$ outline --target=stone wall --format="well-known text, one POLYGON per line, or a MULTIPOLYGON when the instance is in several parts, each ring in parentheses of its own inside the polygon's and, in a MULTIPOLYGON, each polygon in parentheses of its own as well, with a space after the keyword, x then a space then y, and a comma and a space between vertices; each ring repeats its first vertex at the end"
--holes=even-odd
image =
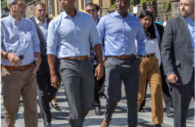
MULTIPOLYGON (((179 16, 180 15, 179 10, 179 5, 180 5, 178 1, 171 1, 171 6, 169 11, 167 13, 163 8, 163 4, 164 2, 162 1, 158 1, 160 2, 155 3, 157 2, 143 4, 139 4, 138 7, 138 14, 137 12, 136 17, 139 17, 140 13, 145 9, 150 8, 148 7, 153 7, 155 9, 157 17, 160 17, 160 21, 163 23, 165 19, 165 15, 166 17, 167 15, 168 19, 172 19, 179 16)), ((133 7, 131 7, 129 12, 132 14, 133 14, 133 7)))
POLYGON ((27 5, 26 8, 26 18, 34 17, 34 6, 37 2, 41 2, 45 4, 45 0, 35 0, 37 1, 33 0, 36 2, 30 2, 25 5, 27 5))
MULTIPOLYGON (((157 0, 157 2, 150 2, 143 4, 141 4, 137 5, 138 9, 138 14, 137 12, 136 17, 139 17, 140 13, 145 9, 150 8, 148 7, 153 7, 155 9, 157 17, 160 17, 160 21, 163 23, 165 18, 165 14, 168 18, 168 19, 172 19, 179 16, 180 15, 179 10, 179 5, 180 5, 178 0, 170 0, 171 2, 171 6, 169 11, 167 12, 164 11, 163 7, 163 3, 168 1, 166 0, 157 0)), ((112 12, 116 9, 109 9, 111 10, 103 9, 103 11, 102 16, 112 12)), ((131 6, 129 10, 130 13, 133 14, 133 6, 131 6)))

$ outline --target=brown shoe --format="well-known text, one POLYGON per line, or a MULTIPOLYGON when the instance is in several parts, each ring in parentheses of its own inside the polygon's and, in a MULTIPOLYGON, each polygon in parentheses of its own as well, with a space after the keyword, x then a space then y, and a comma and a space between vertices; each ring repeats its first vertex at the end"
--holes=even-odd
POLYGON ((68 120, 70 127, 72 127, 71 123, 71 119, 69 117, 68 120))
POLYGON ((108 127, 110 123, 110 121, 106 122, 105 117, 100 126, 101 127, 108 127))

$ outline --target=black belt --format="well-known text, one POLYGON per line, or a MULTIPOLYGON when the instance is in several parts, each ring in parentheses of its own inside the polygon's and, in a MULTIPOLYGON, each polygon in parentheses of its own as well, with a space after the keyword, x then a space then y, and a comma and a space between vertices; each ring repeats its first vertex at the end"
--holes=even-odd
POLYGON ((155 53, 150 53, 152 54, 147 54, 143 57, 151 57, 155 56, 155 53))

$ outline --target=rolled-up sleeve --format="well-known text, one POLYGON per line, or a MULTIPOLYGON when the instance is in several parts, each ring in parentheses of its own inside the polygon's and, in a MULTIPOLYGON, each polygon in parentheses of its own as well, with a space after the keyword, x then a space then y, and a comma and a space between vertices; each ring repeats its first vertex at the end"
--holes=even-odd
POLYGON ((92 21, 92 25, 90 31, 90 42, 91 42, 93 47, 98 44, 101 44, 101 41, 99 37, 98 31, 96 25, 94 21, 92 21))
POLYGON ((104 17, 102 17, 99 22, 97 26, 98 31, 100 39, 102 40, 104 37, 105 32, 105 28, 104 25, 105 27, 104 23, 105 25, 104 21, 104 17))
POLYGON ((103 45, 104 41, 104 38, 105 34, 104 36, 105 31, 104 22, 104 18, 105 17, 101 18, 97 26, 97 29, 99 34, 99 38, 100 38, 102 42, 102 46, 103 56, 105 56, 104 43, 103 45))
POLYGON ((138 25, 139 25, 139 27, 138 32, 136 36, 137 44, 137 51, 138 49, 137 55, 140 55, 145 56, 146 53, 145 48, 145 41, 144 41, 146 37, 145 36, 144 30, 142 25, 140 21, 138 25))
POLYGON ((55 26, 55 22, 51 21, 48 28, 48 32, 47 43, 47 54, 50 55, 57 55, 57 49, 58 41, 57 43, 58 37, 58 36, 56 32, 55 26))
POLYGON ((34 53, 37 52, 41 53, 40 52, 40 41, 35 27, 33 23, 32 24, 32 29, 33 37, 32 35, 33 49, 34 53))

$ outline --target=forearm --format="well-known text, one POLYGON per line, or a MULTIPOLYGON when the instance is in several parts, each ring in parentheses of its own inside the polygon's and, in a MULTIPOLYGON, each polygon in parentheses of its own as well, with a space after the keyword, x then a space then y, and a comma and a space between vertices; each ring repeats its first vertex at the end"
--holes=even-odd
POLYGON ((6 52, 5 51, 1 51, 1 59, 6 59, 5 56, 6 52))
POLYGON ((55 67, 56 61, 56 56, 54 55, 48 55, 48 62, 50 71, 50 75, 56 75, 55 67))
POLYGON ((41 64, 42 60, 41 59, 40 53, 39 52, 35 52, 34 54, 36 65, 37 68, 39 68, 41 64))
POLYGON ((99 64, 103 64, 103 57, 102 48, 101 44, 97 44, 96 46, 95 44, 94 51, 95 51, 97 60, 99 64))
POLYGON ((35 52, 34 55, 35 58, 40 58, 40 53, 39 52, 35 52))

